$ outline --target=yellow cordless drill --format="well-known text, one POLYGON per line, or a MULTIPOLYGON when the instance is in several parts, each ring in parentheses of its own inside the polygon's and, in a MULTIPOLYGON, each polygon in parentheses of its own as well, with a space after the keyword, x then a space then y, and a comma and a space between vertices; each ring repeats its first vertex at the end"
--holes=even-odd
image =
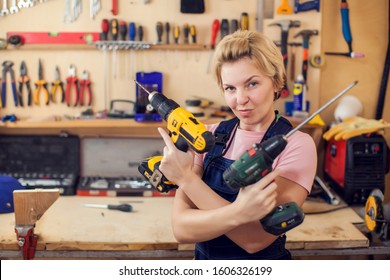
MULTIPOLYGON (((154 92, 150 92, 139 83, 135 81, 137 85, 149 94, 148 99, 153 107, 167 123, 167 127, 170 136, 173 142, 178 149, 185 152, 190 147, 195 151, 199 153, 204 153, 209 151, 215 144, 215 138, 213 134, 207 130, 206 126, 195 118, 193 114, 182 108, 174 101, 155 91, 154 92)), ((143 176, 160 192, 167 192, 178 187, 174 183, 169 181, 158 169, 162 158, 162 156, 155 156, 146 159, 139 165, 138 169, 143 176)))

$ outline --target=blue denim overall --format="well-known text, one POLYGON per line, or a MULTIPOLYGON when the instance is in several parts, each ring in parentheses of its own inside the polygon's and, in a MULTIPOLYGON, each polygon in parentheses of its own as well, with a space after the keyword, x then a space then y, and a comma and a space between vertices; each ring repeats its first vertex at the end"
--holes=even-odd
MULTIPOLYGON (((259 259, 269 260, 280 259, 291 259, 290 252, 285 247, 286 239, 285 235, 279 237, 270 245, 266 248, 254 254, 250 254, 237 245, 224 235, 211 240, 197 243, 195 250, 195 259, 199 260, 222 259, 242 260, 259 259)), ((204 162, 204 168, 203 181, 218 194, 222 197, 231 202, 235 200, 239 192, 231 188, 225 183, 222 176, 224 171, 235 161, 223 158, 223 153, 226 148, 229 139, 232 132, 236 130, 239 120, 235 118, 230 120, 221 122, 214 134, 216 138, 216 144, 206 156, 204 162)), ((291 124, 285 119, 279 116, 276 111, 276 118, 266 133, 262 140, 263 141, 275 135, 281 134, 285 134, 292 129, 291 124)))

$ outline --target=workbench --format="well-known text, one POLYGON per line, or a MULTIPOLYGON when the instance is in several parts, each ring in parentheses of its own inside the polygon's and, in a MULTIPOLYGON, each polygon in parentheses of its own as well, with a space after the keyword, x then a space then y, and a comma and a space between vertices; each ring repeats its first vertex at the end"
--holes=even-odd
MULTIPOLYGON (((188 259, 193 258, 194 244, 180 244, 175 240, 171 228, 171 216, 173 197, 96 197, 60 196, 36 223, 34 233, 38 235, 38 242, 34 259, 174 259, 179 258, 188 259), (112 204, 125 203, 128 202, 134 207, 134 211, 130 213, 97 208, 85 208, 82 203, 112 204)), ((363 222, 353 209, 341 206, 339 210, 318 214, 308 214, 315 212, 327 210, 332 206, 321 203, 306 201, 303 208, 306 213, 304 222, 298 227, 287 233, 287 246, 294 256, 353 255, 390 254, 390 248, 370 248, 368 238, 356 228, 354 224, 363 222)), ((0 214, 0 259, 22 259, 18 246, 15 231, 15 220, 14 213, 0 214)))

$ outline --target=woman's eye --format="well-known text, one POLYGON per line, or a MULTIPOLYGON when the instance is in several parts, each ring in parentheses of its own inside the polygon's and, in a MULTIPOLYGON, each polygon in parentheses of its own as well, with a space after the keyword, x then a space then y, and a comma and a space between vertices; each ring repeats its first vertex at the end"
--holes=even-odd
POLYGON ((227 86, 227 88, 226 86, 224 90, 227 92, 231 92, 235 90, 235 88, 230 86, 227 86))
POLYGON ((259 82, 254 81, 252 83, 251 81, 248 85, 248 87, 254 87, 259 84, 257 83, 259 82))

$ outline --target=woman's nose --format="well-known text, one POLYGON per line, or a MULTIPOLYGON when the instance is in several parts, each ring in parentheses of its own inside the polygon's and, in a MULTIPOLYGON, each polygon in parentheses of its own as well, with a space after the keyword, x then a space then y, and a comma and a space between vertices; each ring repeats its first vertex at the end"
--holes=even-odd
POLYGON ((237 104, 245 104, 248 100, 249 99, 247 94, 246 94, 244 90, 237 90, 236 96, 237 100, 237 104))

